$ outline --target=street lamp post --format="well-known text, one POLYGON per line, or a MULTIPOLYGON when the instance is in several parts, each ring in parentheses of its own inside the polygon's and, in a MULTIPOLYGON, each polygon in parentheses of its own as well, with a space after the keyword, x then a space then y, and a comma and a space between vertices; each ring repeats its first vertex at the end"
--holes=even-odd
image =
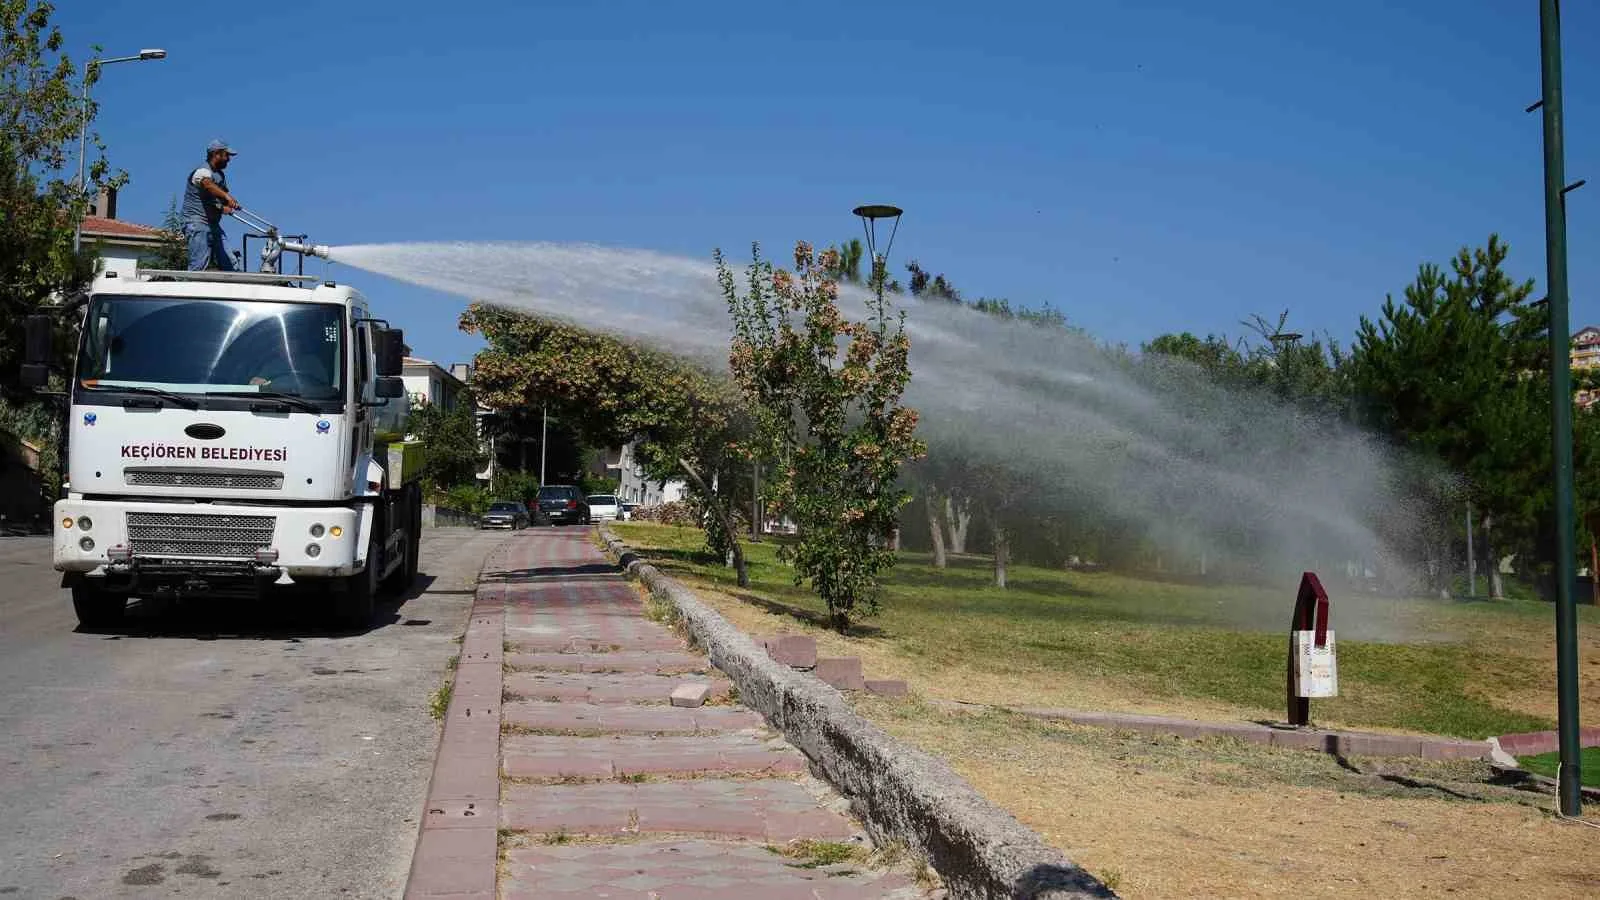
MULTIPOLYGON (((90 72, 113 63, 164 59, 167 55, 164 49, 142 49, 138 54, 134 55, 104 59, 91 59, 84 64, 83 87, 80 114, 80 131, 78 189, 80 197, 86 193, 86 134, 89 110, 90 72)), ((83 215, 79 214, 76 222, 73 247, 75 255, 80 249, 83 215)))
POLYGON ((1564 164, 1559 10, 1557 0, 1540 0, 1541 68, 1542 96, 1528 111, 1542 107, 1545 218, 1552 410, 1553 462, 1556 540, 1555 545, 1556 633, 1558 700, 1558 794, 1560 813, 1574 817, 1581 814, 1581 792, 1577 633, 1575 601, 1575 529, 1569 315, 1566 239, 1565 194, 1583 183, 1565 184, 1564 164))
POLYGON ((872 285, 881 310, 885 285, 887 278, 887 259, 904 210, 894 206, 883 204, 868 204, 856 207, 851 212, 862 220, 867 240, 868 251, 872 259, 872 285), (881 256, 876 249, 876 222, 881 219, 893 219, 893 224, 885 249, 881 256))
MULTIPOLYGON (((887 280, 887 259, 903 213, 901 208, 885 204, 866 204, 855 208, 851 211, 862 220, 867 242, 868 251, 872 260, 872 287, 876 301, 876 324, 880 338, 887 335, 888 323, 884 296, 887 280), (881 219, 892 219, 893 223, 886 246, 880 255, 876 245, 876 222, 881 219)), ((899 528, 895 527, 890 534, 884 536, 893 550, 898 551, 900 542, 899 528)))

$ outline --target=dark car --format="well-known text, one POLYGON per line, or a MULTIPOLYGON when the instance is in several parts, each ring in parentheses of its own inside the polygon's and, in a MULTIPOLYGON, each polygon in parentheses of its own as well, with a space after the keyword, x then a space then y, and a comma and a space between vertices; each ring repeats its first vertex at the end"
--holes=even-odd
POLYGON ((495 500, 480 518, 479 528, 504 528, 515 530, 529 526, 531 522, 527 507, 519 501, 495 500))
POLYGON ((583 494, 577 487, 566 485, 547 485, 539 488, 536 501, 536 514, 538 523, 554 525, 565 524, 590 524, 590 509, 583 494))

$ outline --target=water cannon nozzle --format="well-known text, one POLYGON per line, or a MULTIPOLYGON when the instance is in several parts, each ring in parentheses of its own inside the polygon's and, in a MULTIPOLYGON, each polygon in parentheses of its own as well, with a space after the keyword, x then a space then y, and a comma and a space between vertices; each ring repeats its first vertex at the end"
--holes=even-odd
POLYGON ((329 245, 309 244, 287 241, 282 244, 284 250, 322 258, 329 259, 330 249, 329 245))

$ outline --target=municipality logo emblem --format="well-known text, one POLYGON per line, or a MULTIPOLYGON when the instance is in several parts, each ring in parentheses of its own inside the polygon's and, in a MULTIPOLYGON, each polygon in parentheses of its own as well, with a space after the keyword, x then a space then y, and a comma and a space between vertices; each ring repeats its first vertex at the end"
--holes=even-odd
POLYGON ((328 420, 324 419, 318 421, 316 424, 316 429, 319 434, 325 434, 329 432, 331 428, 331 424, 328 420))
POLYGON ((85 412, 83 415, 83 423, 87 426, 93 426, 97 420, 97 414, 93 412, 85 412))

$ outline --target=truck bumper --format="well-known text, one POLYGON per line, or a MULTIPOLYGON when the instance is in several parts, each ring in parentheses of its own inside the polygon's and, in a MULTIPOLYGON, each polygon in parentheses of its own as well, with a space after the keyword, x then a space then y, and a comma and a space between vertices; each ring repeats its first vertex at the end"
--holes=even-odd
POLYGON ((54 565, 57 570, 82 575, 135 574, 141 565, 182 566, 186 560, 201 566, 223 562, 235 564, 255 562, 254 553, 240 553, 236 542, 218 552, 208 552, 207 543, 229 534, 228 522, 270 518, 270 536, 264 547, 277 555, 259 564, 291 578, 329 578, 355 574, 365 565, 365 546, 358 547, 364 508, 267 507, 250 505, 157 503, 117 500, 63 499, 54 504, 54 565), (130 543, 130 520, 140 513, 161 517, 161 526, 138 525, 130 543), (321 537, 312 536, 318 525, 321 537))

